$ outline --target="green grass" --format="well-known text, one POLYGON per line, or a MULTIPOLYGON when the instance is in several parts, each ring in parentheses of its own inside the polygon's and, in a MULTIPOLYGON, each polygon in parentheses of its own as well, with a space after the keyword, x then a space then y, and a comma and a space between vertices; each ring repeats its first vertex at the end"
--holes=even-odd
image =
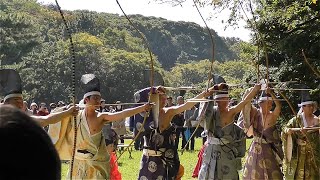
MULTIPOLYGON (((140 166, 140 162, 142 154, 142 151, 137 151, 133 150, 132 155, 133 159, 129 159, 129 153, 125 152, 119 160, 118 165, 119 163, 119 168, 120 172, 122 175, 123 180, 133 180, 137 179, 139 171, 140 166)), ((185 151, 182 156, 180 149, 179 152, 179 156, 181 163, 184 167, 185 171, 184 175, 182 179, 185 180, 189 180, 195 179, 192 176, 193 170, 198 160, 198 153, 202 145, 202 139, 198 138, 196 138, 195 143, 195 150, 191 152, 192 151, 185 151)), ((62 163, 62 179, 65 179, 67 172, 68 168, 68 164, 64 163, 62 163)), ((247 149, 249 148, 251 141, 252 140, 247 140, 247 149)), ((126 140, 125 144, 129 144, 129 140, 126 140)), ((246 156, 242 160, 243 164, 244 164, 246 156)), ((240 170, 239 172, 241 177, 242 172, 240 170)))

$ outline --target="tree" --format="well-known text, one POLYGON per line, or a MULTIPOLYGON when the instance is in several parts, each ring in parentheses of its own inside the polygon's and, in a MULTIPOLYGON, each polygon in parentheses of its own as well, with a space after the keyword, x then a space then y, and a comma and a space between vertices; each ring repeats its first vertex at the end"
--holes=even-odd
MULTIPOLYGON (((212 1, 202 0, 197 2, 202 6, 212 6, 215 13, 220 10, 227 9, 231 10, 230 15, 226 22, 228 26, 236 26, 238 20, 244 18, 247 22, 247 27, 251 29, 254 33, 252 41, 258 48, 254 48, 261 51, 253 54, 259 54, 258 64, 268 64, 269 73, 270 77, 276 81, 282 81, 295 80, 303 83, 314 89, 319 87, 320 79, 315 75, 304 61, 301 51, 304 50, 308 60, 311 65, 316 71, 320 72, 320 35, 319 31, 320 27, 320 22, 319 1, 312 0, 306 1, 295 0, 291 1, 265 1, 256 1, 246 0, 242 1, 234 0, 226 0, 222 1, 218 0, 212 1)), ((297 93, 288 92, 287 94, 293 104, 298 104, 299 100, 297 93)), ((286 118, 289 118, 292 114, 288 106, 284 106, 286 118)), ((185 1, 172 0, 168 1, 177 5, 185 1)), ((251 59, 252 55, 245 53, 241 58, 251 59)), ((244 51, 248 47, 241 45, 241 51, 244 51)), ((166 2, 162 0, 156 0, 157 2, 166 2)), ((297 84, 294 84, 290 87, 297 87, 297 84)), ((252 52, 251 47, 248 52, 252 52)), ((315 90, 313 93, 320 92, 315 90)))
POLYGON ((27 6, 31 7, 35 5, 35 2, 31 1, 1 1, 0 4, 0 39, 1 43, 0 44, 0 65, 11 65, 17 62, 20 62, 22 57, 29 52, 38 44, 40 40, 36 38, 40 35, 36 31, 37 27, 33 23, 34 18, 27 13, 23 12, 15 11, 12 7, 22 6, 22 8, 27 6))

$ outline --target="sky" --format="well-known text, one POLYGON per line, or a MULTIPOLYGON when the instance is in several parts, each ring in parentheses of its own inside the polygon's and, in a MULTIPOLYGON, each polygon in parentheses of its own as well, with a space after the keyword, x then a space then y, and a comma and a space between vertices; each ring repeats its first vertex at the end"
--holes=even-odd
MULTIPOLYGON (((118 0, 124 10, 126 14, 140 14, 146 16, 162 17, 163 18, 174 21, 179 21, 194 22, 204 27, 205 25, 193 4, 193 0, 188 0, 184 3, 182 7, 178 6, 173 7, 169 4, 160 4, 155 2, 151 0, 118 0)), ((209 19, 213 13, 209 6, 206 8, 200 8, 201 13, 209 27, 213 29, 217 32, 219 36, 228 37, 237 37, 245 41, 250 41, 250 31, 244 28, 245 22, 243 21, 239 22, 239 28, 234 28, 230 27, 225 30, 225 24, 222 23, 222 20, 226 20, 228 16, 228 11, 221 12, 216 18, 209 19)), ((58 0, 60 7, 64 10, 89 10, 99 12, 103 12, 116 14, 123 15, 120 9, 115 0, 58 0)), ((55 0, 36 0, 39 2, 45 4, 54 3, 55 5, 55 0)))

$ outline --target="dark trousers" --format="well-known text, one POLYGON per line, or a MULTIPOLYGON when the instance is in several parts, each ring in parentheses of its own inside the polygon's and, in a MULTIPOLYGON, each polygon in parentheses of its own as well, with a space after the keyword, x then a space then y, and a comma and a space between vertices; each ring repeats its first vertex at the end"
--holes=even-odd
MULTIPOLYGON (((120 135, 119 138, 121 144, 124 144, 124 135, 120 135)), ((122 146, 121 150, 125 149, 123 148, 122 146)))
POLYGON ((119 137, 120 143, 124 144, 124 135, 120 135, 119 137))
POLYGON ((134 146, 135 150, 142 150, 144 145, 144 142, 143 133, 140 133, 139 136, 135 141, 134 146))
POLYGON ((176 134, 175 145, 176 149, 178 149, 179 139, 180 139, 180 135, 182 135, 182 142, 181 149, 183 149, 186 143, 186 139, 184 134, 185 128, 181 127, 178 127, 176 130, 176 134))
POLYGON ((197 130, 196 135, 197 133, 197 137, 201 137, 202 139, 202 144, 206 144, 205 143, 207 139, 206 137, 202 137, 201 134, 204 130, 204 128, 203 127, 199 127, 197 130))
MULTIPOLYGON (((187 145, 186 150, 190 150, 188 149, 193 150, 194 150, 195 138, 196 134, 192 136, 190 142, 190 147, 188 142, 187 145)), ((190 136, 193 134, 196 128, 194 127, 189 128, 190 130, 190 136)), ((186 141, 189 141, 187 138, 186 141)))

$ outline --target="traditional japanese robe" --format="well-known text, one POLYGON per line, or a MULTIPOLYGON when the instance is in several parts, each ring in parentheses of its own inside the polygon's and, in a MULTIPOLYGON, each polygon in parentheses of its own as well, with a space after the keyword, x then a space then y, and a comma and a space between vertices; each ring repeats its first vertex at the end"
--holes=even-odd
MULTIPOLYGON (((315 130, 313 131, 309 131, 305 134, 298 132, 291 133, 293 146, 292 151, 292 157, 290 162, 286 157, 286 166, 285 179, 302 179, 311 180, 320 179, 320 141, 319 130, 315 130)), ((304 127, 304 125, 301 114, 291 119, 288 123, 285 128, 300 128, 304 127)), ((283 134, 284 145, 284 149, 291 148, 287 146, 287 134, 283 134)))
MULTIPOLYGON (((93 135, 91 135, 84 111, 80 111, 76 119, 77 121, 75 125, 73 119, 71 119, 68 121, 62 121, 60 130, 59 139, 55 145, 57 149, 62 160, 70 160, 72 152, 74 139, 74 126, 77 125, 77 136, 76 151, 75 155, 73 171, 72 175, 72 179, 109 179, 110 171, 110 159, 109 154, 107 151, 102 131, 93 135)), ((67 176, 70 177, 70 168, 67 176)))
POLYGON ((264 180, 270 179, 274 180, 279 179, 283 179, 283 175, 281 171, 282 162, 283 158, 282 144, 280 135, 277 130, 276 126, 272 126, 264 130, 263 129, 263 125, 262 114, 256 109, 251 112, 251 124, 253 127, 253 133, 254 137, 252 143, 250 147, 246 161, 243 172, 243 179, 266 179, 264 180))
POLYGON ((238 170, 242 169, 241 168, 241 159, 245 154, 245 135, 241 128, 236 125, 237 124, 232 123, 222 128, 221 127, 220 115, 218 107, 214 107, 209 105, 206 113, 205 124, 205 129, 208 130, 207 142, 208 142, 204 150, 202 163, 198 177, 199 180, 227 179, 231 180, 235 179, 239 179, 238 170))
POLYGON ((180 163, 177 151, 175 147, 175 129, 172 125, 169 128, 160 133, 155 134, 155 130, 150 130, 145 132, 145 142, 147 146, 144 148, 139 175, 139 180, 156 180, 160 179, 167 180, 175 180, 179 170, 180 163))
MULTIPOLYGON (((58 122, 54 124, 49 124, 48 132, 49 136, 51 139, 54 145, 55 144, 56 144, 59 139, 60 135, 61 125, 61 121, 58 122)), ((62 112, 64 109, 64 107, 60 107, 56 108, 52 111, 50 112, 53 113, 62 112)), ((65 120, 65 122, 68 122, 69 118, 68 120, 65 120)))

